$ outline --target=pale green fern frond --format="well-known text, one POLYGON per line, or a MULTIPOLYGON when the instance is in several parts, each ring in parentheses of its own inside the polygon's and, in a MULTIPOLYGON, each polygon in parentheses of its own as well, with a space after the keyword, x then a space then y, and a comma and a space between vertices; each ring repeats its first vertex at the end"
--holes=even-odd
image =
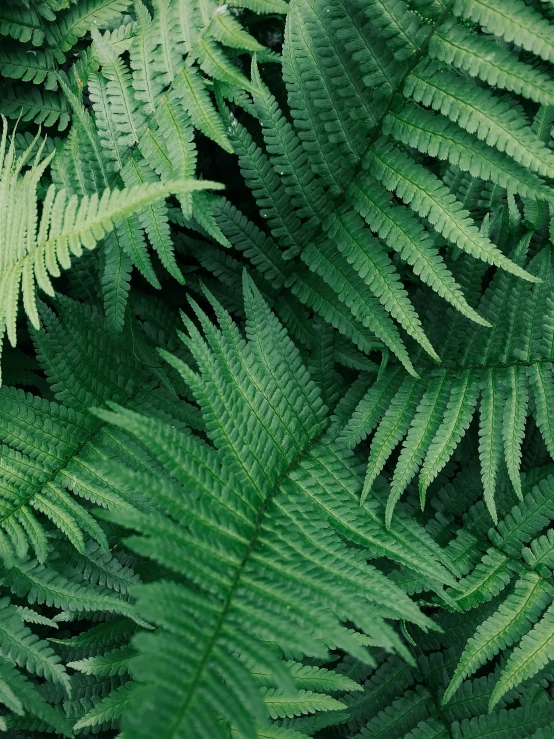
POLYGON ((25 311, 32 324, 38 328, 39 322, 35 295, 37 286, 48 294, 54 295, 50 277, 58 277, 61 269, 68 269, 71 265, 71 256, 80 257, 85 249, 93 249, 103 237, 114 229, 116 223, 149 206, 168 194, 213 186, 212 182, 182 181, 164 184, 159 182, 138 185, 126 190, 106 190, 100 195, 85 196, 81 198, 51 186, 46 195, 39 220, 37 197, 37 185, 52 156, 36 161, 27 171, 21 172, 27 163, 28 153, 16 159, 13 139, 8 143, 5 125, 1 143, 0 186, 1 201, 0 218, 0 238, 3 245, 0 257, 0 294, 2 306, 0 313, 0 328, 2 336, 6 333, 13 346, 16 342, 16 320, 20 294, 22 294, 25 311))

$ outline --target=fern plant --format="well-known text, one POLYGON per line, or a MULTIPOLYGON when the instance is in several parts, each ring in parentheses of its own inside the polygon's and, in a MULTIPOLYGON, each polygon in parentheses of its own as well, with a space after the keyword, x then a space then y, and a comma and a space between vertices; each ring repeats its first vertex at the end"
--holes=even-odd
MULTIPOLYGON (((235 723, 242 736, 256 736, 266 714, 274 718, 288 712, 310 712, 312 695, 292 689, 291 678, 269 645, 322 660, 330 649, 341 648, 364 662, 372 660, 364 648, 368 643, 402 651, 403 647, 382 616, 427 622, 401 590, 392 590, 380 571, 366 567, 361 549, 347 547, 339 534, 354 544, 389 557, 442 584, 452 579, 433 547, 409 522, 392 535, 386 535, 376 507, 349 507, 359 481, 348 459, 338 455, 325 421, 325 406, 297 351, 248 279, 245 284, 246 342, 218 303, 212 303, 220 325, 219 331, 199 309, 198 314, 206 336, 204 340, 190 322, 187 345, 198 366, 198 374, 180 360, 166 355, 187 382, 202 410, 207 433, 218 453, 198 438, 119 407, 100 416, 133 433, 154 455, 161 467, 156 476, 109 468, 111 477, 124 486, 152 490, 152 505, 162 495, 165 514, 114 515, 116 521, 143 534, 128 541, 138 554, 152 557, 192 583, 188 587, 171 580, 159 580, 137 591, 137 613, 163 630, 136 643, 142 656, 136 660, 136 677, 146 683, 142 711, 130 716, 124 731, 137 736, 167 733, 226 736, 225 722, 235 723), (219 707, 215 716, 208 707, 220 692, 222 679, 231 692, 215 700, 219 707), (267 672, 270 690, 260 692, 257 671, 267 672), (156 695, 149 684, 150 674, 160 675, 156 695), (177 601, 182 605, 171 617, 166 607, 177 601), (307 559, 298 573, 297 556, 307 559), (341 625, 341 621, 355 625, 357 632, 341 625), (188 536, 179 538, 184 524, 188 536), (367 602, 359 602, 360 588, 367 602), (340 607, 334 599, 340 589, 340 607)), ((321 696, 318 710, 341 707, 340 702, 321 696)))
POLYGON ((554 9, 545 0, 151 0, 6 0, 0 9, 0 360, 0 732, 22 739, 45 735, 183 739, 474 739, 488 737, 548 739, 554 734, 554 375, 554 204, 554 9))

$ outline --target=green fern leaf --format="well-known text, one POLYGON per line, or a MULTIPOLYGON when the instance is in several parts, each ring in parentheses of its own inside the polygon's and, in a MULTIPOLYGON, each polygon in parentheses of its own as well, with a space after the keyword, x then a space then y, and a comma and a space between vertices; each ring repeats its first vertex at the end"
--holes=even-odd
POLYGON ((191 66, 183 66, 176 80, 174 88, 176 94, 189 114, 194 124, 200 131, 220 145, 225 151, 232 152, 233 150, 221 121, 207 91, 205 83, 197 71, 191 66))
POLYGON ((503 38, 509 42, 513 41, 524 48, 537 54, 550 61, 554 60, 554 46, 549 34, 549 25, 539 14, 527 7, 519 0, 509 0, 501 11, 489 0, 455 0, 453 8, 455 14, 475 21, 485 26, 493 33, 503 38))
POLYGON ((6 597, 0 603, 0 650, 2 657, 9 660, 35 674, 60 685, 70 692, 70 683, 67 673, 57 657, 47 643, 42 641, 25 626, 20 615, 6 597))
POLYGON ((114 691, 97 703, 92 710, 87 713, 75 723, 74 728, 76 730, 92 727, 96 727, 111 723, 120 718, 124 711, 129 705, 132 699, 134 687, 131 683, 126 683, 114 691))
POLYGON ((467 213, 439 180, 420 165, 398 150, 384 139, 376 145, 366 161, 366 165, 372 174, 390 190, 394 191, 420 215, 430 220, 439 233, 463 250, 491 264, 495 264, 518 276, 533 282, 538 282, 536 278, 510 261, 484 236, 479 233, 468 217, 467 213))
POLYGON ((465 679, 502 650, 518 641, 521 637, 537 619, 547 605, 551 595, 549 586, 536 573, 525 573, 518 579, 513 593, 508 596, 497 612, 484 621, 478 628, 474 635, 468 642, 451 681, 443 697, 443 703, 447 703, 465 679))
MULTIPOLYGON (((185 506, 193 526, 184 537, 174 521, 164 516, 133 514, 125 519, 143 535, 133 537, 131 546, 176 570, 195 571, 199 588, 209 587, 213 594, 192 591, 168 580, 147 586, 139 597, 139 611, 165 628, 155 637, 144 634, 135 643, 140 652, 133 671, 144 670, 155 650, 162 659, 156 669, 160 688, 167 694, 167 660, 157 646, 162 639, 174 649, 185 650, 194 664, 206 648, 228 679, 226 687, 215 687, 213 673, 204 671, 197 682, 192 671, 181 691, 171 691, 171 703, 166 711, 149 714, 132 728, 134 732, 152 732, 152 721, 160 728, 168 724, 177 705, 183 706, 179 725, 203 726, 205 712, 198 714, 188 695, 215 691, 217 712, 231 718, 244 735, 252 734, 252 715, 260 720, 265 709, 247 671, 229 655, 227 645, 249 657, 249 647, 235 627, 247 612, 252 628, 273 634, 274 640, 289 642, 304 653, 320 653, 321 647, 313 637, 313 622, 308 631, 302 624, 323 618, 331 643, 337 641, 364 660, 364 651, 350 633, 332 624, 324 610, 310 609, 310 616, 305 610, 305 598, 321 597, 334 579, 330 569, 318 585, 308 573, 298 573, 304 590, 301 599, 285 559, 277 570, 265 554, 277 555, 270 522, 274 518, 280 548, 301 545, 317 567, 323 566, 315 528, 301 510, 320 516, 325 529, 392 556, 411 559, 406 548, 408 525, 386 535, 381 523, 374 536, 370 533, 379 522, 372 504, 346 513, 344 494, 351 469, 325 437, 325 410, 318 392, 301 362, 300 356, 249 280, 245 282, 246 340, 239 333, 226 312, 211 299, 219 321, 219 330, 195 307, 206 338, 187 320, 189 349, 194 352, 202 374, 197 375, 179 361, 166 355, 192 386, 207 415, 211 438, 221 447, 221 462, 230 472, 221 473, 212 449, 190 434, 178 434, 168 426, 118 408, 116 413, 100 414, 130 430, 145 442, 174 477, 157 486, 174 518, 185 506), (226 521, 227 554, 199 538, 199 533, 214 526, 206 516, 208 509, 180 496, 179 485, 186 481, 210 496, 212 508, 226 521), (262 623, 247 602, 262 596, 255 575, 259 556, 264 568, 271 567, 274 585, 262 589, 279 618, 262 623), (199 647, 174 640, 183 627, 194 630, 199 647), (199 608, 211 636, 207 642, 191 617, 199 608), (236 498, 226 484, 227 474, 242 480, 240 498, 236 498), (224 408, 233 406, 246 420, 240 431, 224 408), (244 603, 234 584, 241 580, 250 594, 244 603), (177 598, 180 605, 178 618, 164 605, 177 598), (283 628, 283 621, 297 624, 296 633, 283 628), (285 582, 289 582, 286 603, 281 599, 285 582), (253 516, 264 516, 252 529, 253 516), (268 404, 259 405, 261 391, 268 404), (238 700, 243 709, 230 709, 238 700), (234 593, 232 606, 228 594, 234 593)), ((276 716, 323 708, 340 709, 341 703, 305 694, 296 708, 294 698, 279 685, 269 694, 280 697, 276 716)), ((379 643, 395 645, 394 633, 373 620, 373 625, 356 608, 356 615, 379 643)), ((344 562, 342 588, 351 587, 364 576, 353 557, 344 562)), ((325 544, 339 563, 342 556, 338 538, 325 544)), ((119 470, 120 481, 134 479, 133 473, 119 470)), ((417 557, 426 556, 422 533, 417 557)), ((264 661, 268 668, 272 663, 268 654, 264 661)), ((432 577, 437 577, 437 565, 432 568, 432 577)), ((144 478, 144 484, 152 485, 152 478, 144 478)))

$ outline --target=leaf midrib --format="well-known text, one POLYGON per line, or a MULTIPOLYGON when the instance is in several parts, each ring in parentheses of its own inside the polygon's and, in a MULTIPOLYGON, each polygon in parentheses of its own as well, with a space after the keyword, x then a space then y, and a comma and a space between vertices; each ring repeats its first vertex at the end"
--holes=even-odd
MULTIPOLYGON (((433 24, 429 26, 430 31, 424 42, 413 56, 396 86, 391 88, 389 100, 380 117, 377 121, 365 147, 361 153, 358 161, 352 169, 351 177, 343 185, 342 193, 334 199, 333 212, 337 213, 346 202, 346 191, 351 182, 355 181, 363 167, 363 162, 375 143, 382 134, 382 129, 385 118, 391 111, 397 95, 401 92, 407 79, 424 56, 434 33, 442 24, 445 19, 450 13, 454 0, 450 0, 440 15, 433 24)), ((320 224, 310 236, 310 240, 314 241, 324 233, 323 224, 320 224)))
POLYGON ((232 604, 232 600, 241 580, 243 572, 261 532, 263 519, 269 504, 278 493, 284 480, 301 464, 303 459, 310 453, 313 448, 322 438, 326 432, 325 426, 299 453, 291 463, 284 469, 275 482, 271 490, 263 501, 258 511, 253 531, 243 556, 237 569, 219 617, 214 627, 213 632, 193 675, 188 691, 180 710, 165 736, 170 737, 178 737, 182 722, 186 719, 186 715, 209 659, 218 639, 232 604))

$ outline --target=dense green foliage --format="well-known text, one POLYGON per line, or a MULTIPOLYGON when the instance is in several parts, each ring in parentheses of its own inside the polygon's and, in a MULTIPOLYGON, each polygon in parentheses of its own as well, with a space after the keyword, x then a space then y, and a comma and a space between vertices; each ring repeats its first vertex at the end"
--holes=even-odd
POLYGON ((127 739, 549 739, 554 735, 554 235, 554 3, 550 0, 175 0, 2 0, 0 12, 0 731, 13 738, 93 736, 127 739))

